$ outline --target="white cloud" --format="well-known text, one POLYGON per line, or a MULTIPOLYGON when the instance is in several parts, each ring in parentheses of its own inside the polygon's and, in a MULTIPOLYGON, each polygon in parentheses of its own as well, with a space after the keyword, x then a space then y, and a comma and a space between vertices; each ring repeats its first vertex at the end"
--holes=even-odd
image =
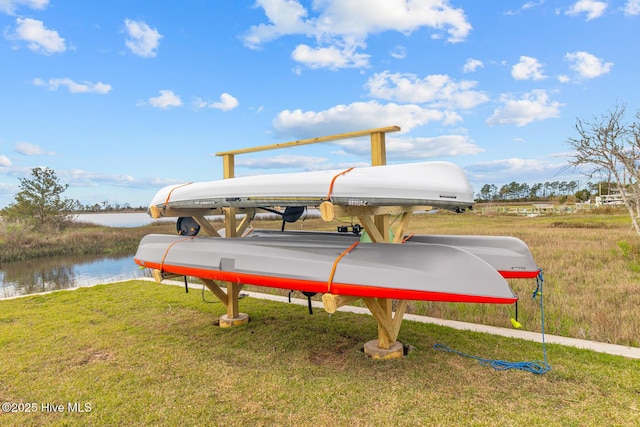
POLYGON ((636 15, 640 15, 640 0, 628 0, 625 5, 624 7, 624 11, 625 15, 635 16, 636 15))
POLYGON ((0 0, 0 12, 3 12, 9 15, 13 15, 18 8, 23 6, 32 9, 37 10, 41 10, 45 8, 49 4, 49 0, 0 0))
POLYGON ((110 186, 131 188, 139 190, 144 188, 155 189, 162 186, 176 184, 181 182, 172 179, 158 178, 136 178, 130 175, 109 174, 89 171, 78 169, 72 169, 70 170, 63 170, 59 171, 58 176, 66 181, 73 182, 74 187, 99 187, 110 186))
POLYGON ((146 102, 142 102, 137 105, 149 105, 153 107, 163 109, 167 109, 171 107, 179 107, 183 105, 180 97, 175 94, 170 90, 159 90, 160 96, 156 97, 149 98, 146 102))
MULTIPOLYGON (((387 158, 393 160, 399 160, 424 159, 476 154, 485 150, 470 141, 468 137, 463 135, 443 135, 435 137, 416 137, 402 138, 386 136, 386 148, 387 158)), ((360 155, 368 155, 370 152, 370 146, 369 142, 356 139, 349 139, 336 142, 345 152, 360 155)))
POLYGON ((565 55, 565 59, 570 62, 570 68, 576 72, 582 78, 593 78, 598 77, 609 72, 613 66, 613 62, 603 62, 603 60, 587 52, 579 51, 578 52, 568 53, 565 55))
POLYGON ((347 105, 338 105, 323 111, 284 110, 280 112, 274 120, 273 125, 278 135, 287 137, 300 138, 307 138, 314 135, 327 135, 353 131, 353 129, 367 129, 395 125, 401 126, 403 132, 407 132, 416 127, 422 126, 433 121, 440 121, 447 125, 457 123, 462 119, 455 113, 424 108, 417 105, 401 105, 393 103, 381 104, 375 101, 368 102, 357 102, 347 105))
POLYGON ((10 159, 5 155, 0 155, 0 167, 11 167, 12 165, 12 163, 10 159))
POLYGON ((390 56, 396 59, 404 59, 406 56, 406 48, 403 46, 398 45, 391 51, 389 53, 390 56))
POLYGON ((239 105, 239 101, 234 97, 228 93, 224 93, 220 95, 220 102, 209 102, 204 100, 200 98, 196 98, 192 103, 192 107, 196 109, 209 108, 218 109, 224 111, 229 111, 235 109, 239 105))
POLYGON ((256 6, 263 9, 269 22, 253 26, 241 37, 247 47, 255 49, 280 37, 291 35, 302 35, 316 39, 317 46, 298 45, 292 55, 294 60, 313 68, 327 67, 333 69, 348 67, 368 67, 368 55, 355 51, 366 47, 365 39, 371 34, 392 31, 408 34, 425 26, 439 33, 447 32, 450 43, 463 41, 471 30, 471 26, 466 19, 463 10, 452 8, 447 0, 416 1, 408 0, 324 0, 314 2, 311 11, 317 13, 313 16, 298 0, 257 0, 256 6))
POLYGON ((15 147, 15 151, 21 154, 29 156, 34 155, 54 155, 54 152, 45 152, 40 146, 27 142, 18 142, 15 147))
POLYGON ((520 9, 515 10, 509 10, 504 13, 506 15, 519 15, 522 11, 526 11, 542 5, 543 3, 544 5, 544 0, 540 0, 537 2, 530 1, 523 4, 520 9))
POLYGON ((595 19, 601 17, 604 13, 608 5, 606 2, 593 0, 579 0, 570 7, 565 13, 566 14, 572 16, 577 16, 584 13, 587 21, 595 19))
POLYGON ((491 126, 494 125, 503 125, 510 124, 518 126, 523 126, 530 123, 560 116, 560 108, 565 105, 555 101, 551 101, 546 91, 542 90, 535 90, 526 94, 519 99, 515 99, 510 95, 504 95, 500 98, 504 106, 495 110, 492 116, 487 119, 486 124, 491 126))
POLYGON ((227 93, 223 93, 220 97, 220 101, 211 104, 210 107, 215 109, 219 109, 223 111, 229 111, 237 107, 239 104, 238 99, 227 93))
POLYGON ((488 97, 485 93, 473 90, 478 82, 466 80, 455 82, 449 75, 430 75, 421 79, 416 75, 408 73, 392 73, 385 71, 376 74, 369 78, 366 85, 369 92, 369 96, 382 99, 421 104, 426 103, 432 106, 469 109, 488 101, 488 97))
POLYGON ((41 21, 29 18, 16 18, 16 33, 7 36, 8 39, 15 40, 25 41, 29 49, 37 53, 41 53, 47 55, 64 52, 66 50, 65 39, 59 36, 58 31, 47 29, 41 21))
POLYGON ((125 41, 125 45, 136 55, 147 58, 156 56, 160 40, 163 36, 155 29, 150 28, 149 25, 142 21, 134 21, 129 19, 125 19, 125 26, 128 37, 125 41))
POLYGON ((67 87, 70 93, 89 93, 106 94, 111 91, 112 87, 109 85, 101 82, 95 83, 87 82, 77 83, 68 78, 57 78, 46 81, 39 78, 33 79, 33 84, 37 86, 43 86, 50 90, 55 91, 62 86, 67 87))
POLYGON ((298 168, 306 170, 316 170, 329 168, 328 159, 324 157, 305 156, 297 155, 276 155, 272 156, 257 158, 237 158, 234 165, 251 169, 281 169, 298 168))
POLYGON ((483 68, 485 64, 481 61, 476 59, 470 58, 469 58, 466 62, 463 67, 463 72, 465 73, 474 72, 479 68, 483 68))
POLYGON ((243 37, 246 46, 252 48, 257 48, 261 45, 285 35, 300 34, 312 35, 315 31, 312 22, 305 20, 308 13, 304 7, 295 0, 256 0, 256 7, 262 7, 271 24, 262 24, 251 26, 249 32, 243 37))
POLYGON ((313 48, 307 45, 303 44, 296 46, 291 56, 294 60, 312 69, 323 68, 327 68, 331 70, 335 70, 343 68, 360 68, 368 66, 370 55, 355 52, 358 47, 364 47, 362 43, 355 45, 342 47, 336 46, 321 47, 313 48))
POLYGON ((519 80, 541 80, 546 78, 543 72, 542 68, 542 64, 540 64, 536 58, 525 56, 521 56, 518 63, 512 67, 511 74, 514 79, 519 80))
POLYGON ((470 180, 476 183, 492 183, 503 184, 514 181, 534 183, 555 180, 559 173, 566 168, 567 164, 566 160, 560 160, 552 157, 544 159, 528 159, 516 158, 502 159, 472 164, 464 167, 470 180))

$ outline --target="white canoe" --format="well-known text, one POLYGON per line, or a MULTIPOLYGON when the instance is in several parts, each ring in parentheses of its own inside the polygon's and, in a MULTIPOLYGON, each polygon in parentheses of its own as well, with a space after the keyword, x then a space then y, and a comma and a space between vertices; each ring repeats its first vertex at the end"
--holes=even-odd
POLYGON ((281 206, 318 206, 325 201, 331 201, 334 205, 347 206, 429 206, 457 211, 462 211, 473 206, 473 193, 464 171, 455 164, 447 162, 423 162, 417 163, 310 172, 251 176, 204 182, 196 182, 164 187, 153 198, 149 208, 162 212, 168 209, 212 209, 228 207, 251 208, 281 206))

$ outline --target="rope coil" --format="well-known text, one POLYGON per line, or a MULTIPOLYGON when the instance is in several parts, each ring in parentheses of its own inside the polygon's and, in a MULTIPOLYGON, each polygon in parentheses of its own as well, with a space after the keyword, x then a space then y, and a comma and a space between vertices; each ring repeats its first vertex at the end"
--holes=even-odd
POLYGON ((541 326, 543 355, 543 361, 523 362, 512 362, 501 360, 487 359, 472 355, 467 354, 454 350, 447 346, 439 343, 434 344, 434 349, 441 351, 452 353, 477 360, 480 365, 494 368, 496 370, 508 370, 513 369, 527 371, 536 374, 544 374, 553 368, 548 363, 546 346, 544 333, 544 308, 543 304, 542 291, 544 280, 542 269, 540 269, 537 278, 536 276, 537 287, 533 294, 533 299, 540 296, 541 326))

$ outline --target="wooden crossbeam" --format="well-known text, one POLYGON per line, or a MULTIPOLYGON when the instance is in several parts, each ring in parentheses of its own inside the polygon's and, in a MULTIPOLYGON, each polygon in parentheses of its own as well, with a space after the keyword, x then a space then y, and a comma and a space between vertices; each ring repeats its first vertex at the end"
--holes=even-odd
POLYGON ((217 230, 211 224, 204 216, 193 216, 192 218, 202 227, 209 236, 216 237, 221 237, 217 230))
POLYGON ((398 300, 394 317, 392 307, 392 300, 379 298, 363 298, 364 302, 378 322, 379 331, 378 332, 379 347, 385 349, 389 349, 395 342, 399 333, 400 328, 403 317, 406 310, 407 300, 398 300))
MULTIPOLYGON (((274 144, 221 152, 216 153, 216 156, 229 157, 239 154, 243 154, 264 151, 284 148, 319 143, 366 136, 371 135, 372 140, 376 134, 376 138, 384 143, 384 133, 395 132, 402 130, 397 126, 386 127, 373 129, 346 133, 327 136, 274 144)), ((378 146, 381 144, 378 141, 378 146)), ((386 161, 386 156, 384 158, 386 161)))

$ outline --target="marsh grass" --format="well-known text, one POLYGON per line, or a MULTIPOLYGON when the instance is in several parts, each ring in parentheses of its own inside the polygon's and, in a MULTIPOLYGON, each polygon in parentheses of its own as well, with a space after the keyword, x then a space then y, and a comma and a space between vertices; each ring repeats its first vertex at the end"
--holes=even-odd
POLYGON ((72 223, 63 229, 47 228, 36 229, 28 224, 7 223, 0 221, 0 264, 9 262, 63 255, 112 254, 127 254, 135 252, 140 239, 145 235, 151 233, 175 233, 175 226, 161 223, 135 228, 116 228, 100 226, 86 223, 72 223))
POLYGON ((309 316, 305 307, 246 298, 241 300, 241 310, 251 314, 250 324, 225 330, 215 325, 216 318, 225 312, 221 304, 205 304, 196 291, 185 294, 182 288, 134 281, 0 302, 0 401, 63 404, 67 410, 67 402, 90 403, 90 413, 0 413, 0 426, 125 425, 335 426, 496 425, 636 425, 640 420, 640 371, 635 360, 553 345, 547 347, 552 370, 543 376, 521 371, 497 371, 468 358, 432 349, 438 342, 469 354, 515 361, 542 359, 540 344, 405 321, 398 339, 414 348, 401 360, 377 361, 362 355, 362 343, 374 338, 376 325, 371 316, 340 312, 330 316, 323 312, 309 316))

